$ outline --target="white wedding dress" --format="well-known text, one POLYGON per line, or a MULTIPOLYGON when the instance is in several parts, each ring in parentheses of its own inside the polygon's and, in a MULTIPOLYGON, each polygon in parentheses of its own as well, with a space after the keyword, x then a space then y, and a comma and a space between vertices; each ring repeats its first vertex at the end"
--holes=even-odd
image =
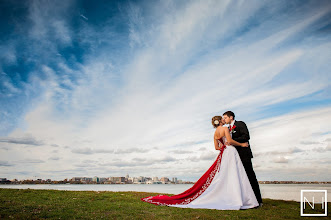
MULTIPOLYGON (((161 199, 168 196, 160 195, 161 196, 143 198, 142 200, 157 205, 166 205, 171 207, 208 209, 229 210, 234 210, 254 208, 259 205, 248 178, 236 148, 232 146, 225 146, 224 151, 219 154, 210 170, 214 170, 206 174, 210 176, 203 181, 203 184, 199 184, 198 194, 195 192, 182 200, 174 200, 177 202, 169 202, 161 199)), ((166 198, 167 199, 175 198, 179 195, 185 194, 185 192, 174 196, 166 198)), ((222 140, 224 144, 226 141, 225 137, 222 140)))

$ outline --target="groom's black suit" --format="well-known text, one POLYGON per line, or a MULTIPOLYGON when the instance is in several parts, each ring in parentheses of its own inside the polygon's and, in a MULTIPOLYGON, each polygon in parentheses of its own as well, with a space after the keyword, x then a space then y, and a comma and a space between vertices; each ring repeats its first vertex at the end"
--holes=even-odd
MULTIPOLYGON (((258 202, 262 204, 262 200, 258 182, 252 165, 251 158, 253 158, 253 155, 250 146, 246 147, 235 146, 238 152, 246 172, 258 202)), ((235 121, 234 126, 235 126, 234 131, 232 134, 232 139, 240 143, 244 143, 247 142, 249 143, 250 138, 248 129, 245 123, 241 121, 235 121)))

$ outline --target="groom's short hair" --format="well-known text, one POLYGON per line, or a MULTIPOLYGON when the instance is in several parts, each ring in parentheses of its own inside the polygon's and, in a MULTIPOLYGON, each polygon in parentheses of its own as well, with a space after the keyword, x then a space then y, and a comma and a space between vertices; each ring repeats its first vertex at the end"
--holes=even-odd
POLYGON ((225 111, 227 112, 223 113, 223 115, 227 115, 228 117, 232 116, 234 120, 235 118, 235 114, 231 111, 225 111))

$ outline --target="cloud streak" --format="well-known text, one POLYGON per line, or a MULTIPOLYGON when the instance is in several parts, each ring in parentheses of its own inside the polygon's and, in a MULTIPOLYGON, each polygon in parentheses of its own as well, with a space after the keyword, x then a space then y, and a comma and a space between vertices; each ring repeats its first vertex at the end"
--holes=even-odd
POLYGON ((13 137, 2 137, 1 139, 0 137, 0 142, 14 144, 33 145, 31 146, 40 146, 44 144, 43 142, 32 137, 23 137, 19 138, 13 137))
POLYGON ((145 149, 131 148, 123 150, 119 149, 111 150, 100 149, 86 148, 75 148, 74 150, 73 148, 71 152, 79 154, 94 154, 98 153, 115 154, 121 154, 138 153, 145 153, 150 151, 149 149, 145 149))

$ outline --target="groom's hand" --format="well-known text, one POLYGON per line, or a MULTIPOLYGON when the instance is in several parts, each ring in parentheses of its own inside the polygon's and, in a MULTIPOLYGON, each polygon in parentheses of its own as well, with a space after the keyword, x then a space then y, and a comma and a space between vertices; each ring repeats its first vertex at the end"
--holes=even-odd
POLYGON ((242 147, 248 147, 248 145, 249 147, 248 142, 244 143, 242 143, 242 147))

